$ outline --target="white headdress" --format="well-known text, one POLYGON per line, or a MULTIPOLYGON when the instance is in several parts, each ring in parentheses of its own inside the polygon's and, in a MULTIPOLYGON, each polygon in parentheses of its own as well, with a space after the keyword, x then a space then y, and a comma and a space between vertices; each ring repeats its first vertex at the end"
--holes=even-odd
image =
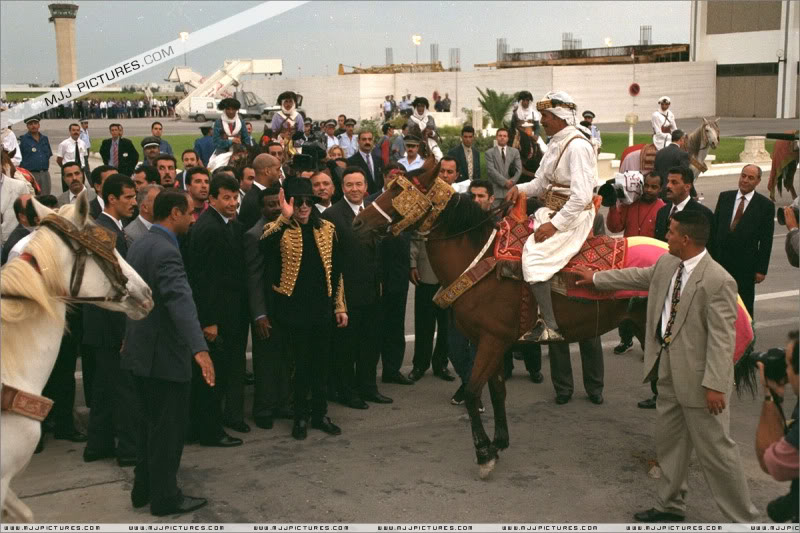
POLYGON ((669 97, 667 96, 662 96, 658 101, 657 103, 659 104, 664 103, 671 104, 671 101, 669 97))
POLYGON ((544 96, 543 99, 537 102, 536 107, 539 112, 548 111, 552 113, 556 116, 566 121, 570 125, 575 126, 576 122, 575 111, 577 107, 572 98, 565 91, 551 91, 544 96))

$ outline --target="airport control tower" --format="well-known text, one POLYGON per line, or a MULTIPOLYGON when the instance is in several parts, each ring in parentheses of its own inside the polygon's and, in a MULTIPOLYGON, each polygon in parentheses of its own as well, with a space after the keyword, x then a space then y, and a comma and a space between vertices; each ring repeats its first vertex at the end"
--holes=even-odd
POLYGON ((51 15, 48 22, 54 22, 56 35, 57 55, 59 78, 59 84, 63 87, 77 79, 75 24, 76 15, 79 5, 57 3, 48 5, 51 15))

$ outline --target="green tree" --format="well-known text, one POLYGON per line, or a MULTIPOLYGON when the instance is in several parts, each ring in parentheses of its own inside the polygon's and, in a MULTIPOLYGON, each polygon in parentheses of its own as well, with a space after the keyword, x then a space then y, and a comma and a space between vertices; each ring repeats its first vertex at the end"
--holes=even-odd
POLYGON ((491 89, 487 88, 485 92, 476 87, 480 95, 479 102, 487 116, 491 119, 493 127, 498 128, 503 127, 505 116, 508 114, 515 99, 515 95, 509 95, 505 93, 499 93, 491 89))

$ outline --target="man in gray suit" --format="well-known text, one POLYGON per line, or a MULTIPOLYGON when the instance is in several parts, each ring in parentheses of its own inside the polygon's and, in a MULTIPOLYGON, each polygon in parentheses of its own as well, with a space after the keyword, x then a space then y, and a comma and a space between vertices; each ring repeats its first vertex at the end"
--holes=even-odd
POLYGON ((499 205, 504 200, 508 190, 515 186, 520 177, 522 166, 520 155, 518 150, 508 145, 509 133, 507 129, 499 128, 496 134, 496 145, 485 152, 485 156, 488 178, 494 185, 495 205, 499 205))
MULTIPOLYGON (((84 183, 85 179, 82 168, 79 164, 73 161, 64 163, 62 167, 62 178, 68 188, 58 196, 58 207, 69 204, 74 203, 78 195, 86 188, 84 183)), ((88 201, 91 202, 96 198, 96 193, 92 188, 88 188, 88 201)))
POLYGON ((161 185, 155 184, 148 184, 137 191, 136 195, 136 199, 139 210, 139 215, 124 228, 124 232, 125 238, 129 245, 139 238, 147 234, 154 222, 154 217, 153 210, 155 197, 164 189, 161 185))
POLYGON ((179 249, 178 235, 185 235, 193 221, 191 199, 185 191, 168 190, 158 194, 154 203, 155 221, 148 234, 136 240, 128 251, 127 261, 153 290, 154 307, 146 318, 138 321, 127 319, 120 366, 132 373, 136 388, 136 398, 140 415, 135 476, 131 497, 133 506, 138 508, 150 504, 151 514, 159 516, 189 512, 206 505, 207 500, 183 495, 177 485, 177 474, 189 419, 192 358, 200 366, 204 380, 213 387, 215 383, 214 369, 202 331, 179 249))
POLYGON ((253 417, 257 426, 263 429, 272 429, 274 417, 289 417, 287 406, 289 402, 290 361, 281 330, 269 321, 268 312, 273 291, 268 289, 265 259, 259 245, 266 223, 276 221, 281 212, 279 199, 280 185, 276 184, 260 191, 261 217, 244 235, 243 242, 247 274, 248 304, 252 325, 254 386, 253 417))
POLYGON ((723 515, 730 522, 754 523, 758 521, 758 512, 751 501, 737 446, 729 431, 730 411, 726 406, 733 384, 733 355, 735 347, 737 307, 736 281, 708 253, 705 247, 710 235, 710 222, 702 212, 684 210, 673 215, 667 237, 669 251, 650 268, 632 268, 593 273, 587 269, 581 270, 579 284, 593 284, 598 290, 648 290, 650 296, 648 300, 645 354, 645 382, 649 382, 657 372, 660 392, 657 402, 656 448, 663 474, 659 482, 655 507, 634 515, 635 520, 645 522, 683 522, 685 515, 689 460, 694 447, 705 478, 723 515))

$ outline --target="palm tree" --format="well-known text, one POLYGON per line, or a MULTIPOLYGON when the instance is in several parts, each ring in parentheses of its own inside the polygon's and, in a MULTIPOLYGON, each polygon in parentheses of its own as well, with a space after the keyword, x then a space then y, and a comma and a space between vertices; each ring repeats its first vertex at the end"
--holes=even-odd
POLYGON ((491 89, 487 88, 485 94, 480 88, 476 87, 480 95, 479 102, 484 111, 491 119, 493 127, 498 128, 502 127, 504 122, 505 117, 508 113, 515 99, 515 95, 509 95, 505 93, 499 93, 491 89))

